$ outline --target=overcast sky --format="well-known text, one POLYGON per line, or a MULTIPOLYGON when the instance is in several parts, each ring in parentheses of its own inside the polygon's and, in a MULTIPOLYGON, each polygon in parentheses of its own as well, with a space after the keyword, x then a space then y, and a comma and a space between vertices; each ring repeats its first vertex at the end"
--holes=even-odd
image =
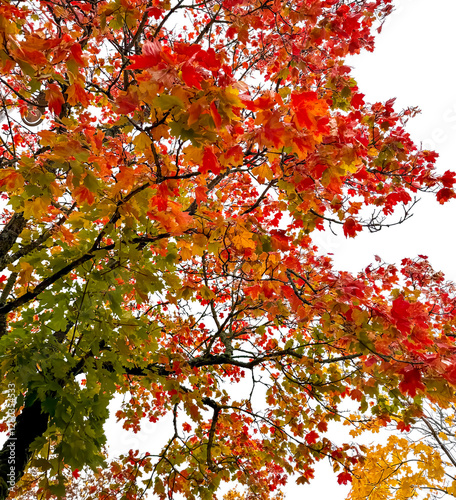
MULTIPOLYGON (((455 58, 456 36, 454 25, 456 18, 456 2, 452 0, 402 0, 395 11, 385 23, 381 34, 377 36, 376 50, 372 53, 364 53, 351 59, 348 63, 354 67, 354 76, 369 102, 384 101, 396 96, 396 109, 417 105, 423 113, 408 122, 407 129, 417 143, 422 143, 424 149, 435 149, 439 154, 438 171, 456 170, 456 62, 455 58)), ((433 266, 442 271, 452 280, 456 280, 454 221, 456 217, 456 199, 441 207, 431 195, 423 195, 414 212, 414 216, 404 224, 375 234, 363 234, 355 239, 333 238, 326 235, 319 236, 319 243, 327 252, 333 252, 336 266, 340 269, 355 271, 373 261, 373 255, 378 254, 389 263, 398 263, 405 256, 413 257, 419 254, 428 255, 433 266)))

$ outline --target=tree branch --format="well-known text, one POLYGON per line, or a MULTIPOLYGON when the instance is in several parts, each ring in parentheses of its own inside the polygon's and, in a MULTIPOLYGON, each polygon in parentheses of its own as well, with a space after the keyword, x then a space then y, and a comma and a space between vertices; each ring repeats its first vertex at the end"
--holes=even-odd
POLYGON ((94 257, 93 253, 87 253, 71 262, 60 270, 49 277, 40 282, 33 290, 29 291, 15 299, 0 307, 0 314, 6 314, 33 300, 42 292, 61 278, 80 265, 81 265, 94 257))
POLYGON ((209 432, 207 447, 207 462, 209 470, 213 472, 217 472, 217 467, 213 464, 212 457, 212 450, 216 429, 216 427, 221 408, 217 403, 208 397, 201 400, 205 405, 210 406, 214 411, 209 432))
POLYGON ((16 212, 5 226, 0 234, 0 258, 4 257, 14 244, 24 228, 27 222, 23 216, 23 212, 16 212))

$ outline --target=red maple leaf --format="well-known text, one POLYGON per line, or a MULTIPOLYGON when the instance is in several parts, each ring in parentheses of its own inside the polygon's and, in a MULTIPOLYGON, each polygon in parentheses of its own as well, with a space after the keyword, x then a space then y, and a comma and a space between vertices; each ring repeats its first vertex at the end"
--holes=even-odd
POLYGON ((313 430, 306 434, 305 439, 308 444, 312 444, 316 443, 319 437, 319 434, 313 430))
POLYGON ((411 428, 410 424, 408 424, 408 425, 401 421, 397 423, 397 429, 402 432, 409 432, 411 428))
POLYGON ((201 90, 202 75, 195 69, 193 65, 187 62, 182 67, 182 78, 186 85, 190 87, 195 87, 201 90))
POLYGON ((196 201, 198 205, 202 202, 208 201, 207 200, 207 187, 205 186, 197 186, 195 190, 195 195, 196 201))
POLYGON ((72 55, 72 59, 79 65, 81 66, 85 66, 86 64, 85 60, 82 57, 83 54, 82 49, 80 44, 76 43, 77 44, 72 45, 70 49, 72 55))
POLYGON ((183 430, 187 432, 190 432, 192 429, 191 425, 185 422, 182 425, 183 430))
POLYGON ((411 367, 407 367, 401 371, 403 378, 399 385, 399 389, 405 394, 407 394, 414 398, 417 393, 417 390, 425 391, 425 387, 421 380, 421 374, 420 370, 411 367))
POLYGON ((316 128, 317 122, 317 118, 322 117, 325 113, 327 109, 327 105, 326 102, 318 98, 318 93, 311 91, 304 91, 306 92, 295 93, 291 95, 291 104, 296 113, 296 122, 299 129, 305 128, 310 129, 316 128))
POLYGON ((355 237, 357 232, 361 231, 362 227, 357 220, 351 217, 347 219, 346 219, 343 225, 343 231, 345 236, 348 237, 355 237))
POLYGON ((355 93, 357 94, 354 94, 351 100, 351 104, 354 108, 358 109, 364 105, 365 103, 363 97, 364 99, 364 94, 360 93, 355 93))
POLYGON ((205 173, 211 172, 216 175, 220 174, 221 166, 218 160, 211 147, 205 147, 203 156, 202 160, 202 164, 199 169, 202 174, 207 174, 205 173))
POLYGON ((162 48, 158 40, 148 41, 143 45, 142 51, 142 55, 130 56, 130 60, 132 60, 134 64, 129 65, 127 69, 143 69, 153 67, 157 65, 162 59, 162 48))
POLYGON ((456 172, 446 171, 439 179, 445 188, 451 188, 456 182, 456 172))
POLYGON ((126 115, 136 110, 139 104, 139 101, 135 93, 122 92, 117 98, 116 101, 117 108, 116 109, 117 113, 126 115))
POLYGON ((395 320, 396 326, 398 330, 405 334, 409 334, 411 327, 410 314, 411 304, 405 300, 401 297, 394 300, 391 310, 391 317, 395 320))
POLYGON ((337 476, 337 480, 338 484, 343 484, 345 485, 352 481, 352 477, 350 473, 346 471, 344 471, 337 476))
POLYGON ((150 16, 154 17, 157 21, 163 14, 164 10, 157 7, 149 7, 146 11, 149 15, 150 16))
POLYGON ((436 195, 437 199, 440 204, 443 204, 448 201, 452 198, 456 197, 456 195, 452 189, 444 187, 438 191, 436 195))

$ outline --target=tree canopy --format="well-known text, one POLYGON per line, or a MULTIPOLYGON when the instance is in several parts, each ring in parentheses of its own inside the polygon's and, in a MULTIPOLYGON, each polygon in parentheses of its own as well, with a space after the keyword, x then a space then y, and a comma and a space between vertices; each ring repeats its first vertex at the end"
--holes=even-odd
POLYGON ((35 0, 20 2, 0 0, 0 179, 2 228, 0 232, 0 300, 1 431, 10 433, 0 453, 0 499, 11 497, 109 499, 172 498, 213 499, 221 483, 233 481, 247 488, 246 498, 281 498, 280 489, 293 473, 298 483, 311 482, 317 461, 329 458, 340 484, 353 483, 352 498, 407 498, 418 489, 455 493, 456 481, 444 473, 452 455, 425 444, 411 446, 405 435, 419 421, 441 445, 444 433, 427 411, 444 412, 456 401, 456 289, 420 255, 393 265, 379 260, 355 274, 335 269, 330 256, 319 251, 313 239, 314 232, 333 230, 348 238, 406 221, 419 194, 429 191, 440 204, 454 197, 455 173, 435 170, 436 153, 417 148, 404 128, 417 109, 395 110, 394 101, 368 103, 345 62, 346 56, 374 48, 374 36, 393 7, 390 0, 35 0), (170 434, 165 448, 144 454, 134 450, 107 464, 103 426, 114 396, 125 396, 117 416, 125 428, 138 433, 143 422, 170 417, 170 434), (386 446, 369 448, 356 443, 357 435, 387 426, 397 428, 386 446), (327 427, 333 421, 349 425, 355 442, 335 443, 327 427), (419 469, 407 469, 411 452, 419 469))

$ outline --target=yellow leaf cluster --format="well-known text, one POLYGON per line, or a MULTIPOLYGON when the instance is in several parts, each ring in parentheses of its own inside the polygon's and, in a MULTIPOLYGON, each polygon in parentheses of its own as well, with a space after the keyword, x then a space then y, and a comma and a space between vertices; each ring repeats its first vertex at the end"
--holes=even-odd
POLYGON ((388 439, 386 445, 373 446, 367 450, 365 457, 360 461, 353 471, 352 489, 348 498, 350 500, 407 500, 414 497, 431 500, 433 491, 445 491, 450 494, 451 486, 446 484, 442 458, 439 452, 423 442, 411 442, 407 439, 392 435, 388 439))

